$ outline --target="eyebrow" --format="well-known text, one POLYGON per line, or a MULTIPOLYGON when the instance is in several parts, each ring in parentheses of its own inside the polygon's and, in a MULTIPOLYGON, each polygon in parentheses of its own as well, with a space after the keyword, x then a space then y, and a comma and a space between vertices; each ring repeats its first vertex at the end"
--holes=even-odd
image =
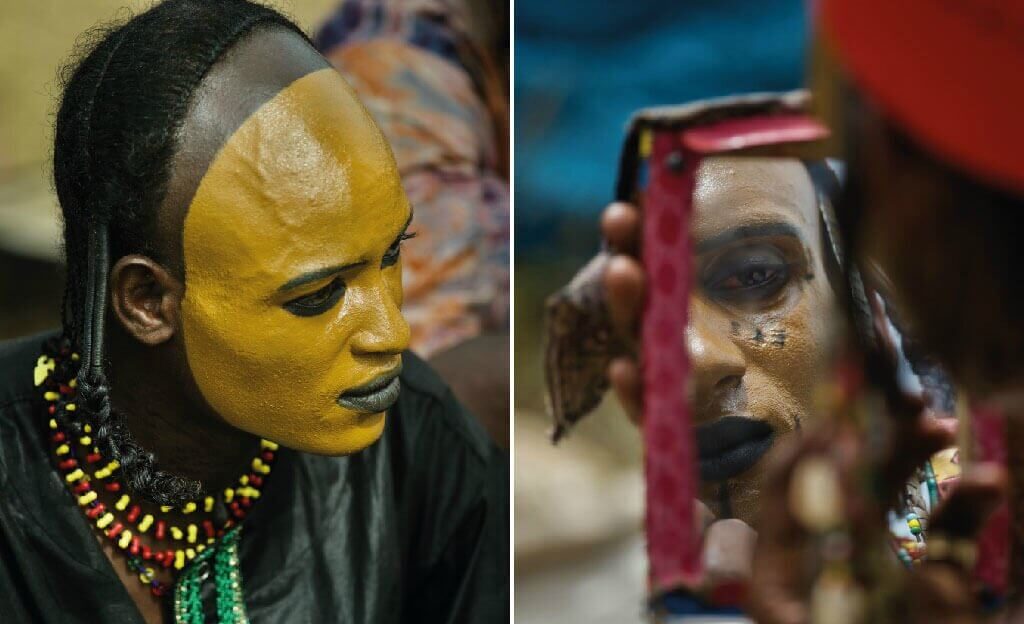
POLYGON ((729 244, 745 239, 778 236, 790 237, 803 241, 801 234, 794 226, 788 223, 777 222, 764 224, 736 227, 705 240, 696 245, 696 253, 701 254, 709 252, 729 244))
MULTIPOLYGON (((315 282, 335 274, 359 267, 367 264, 366 260, 358 262, 332 266, 313 270, 302 274, 290 280, 278 288, 278 292, 285 292, 310 283, 315 282)), ((394 239, 396 243, 408 229, 411 223, 413 217, 413 213, 410 209, 410 214, 398 236, 394 239)))

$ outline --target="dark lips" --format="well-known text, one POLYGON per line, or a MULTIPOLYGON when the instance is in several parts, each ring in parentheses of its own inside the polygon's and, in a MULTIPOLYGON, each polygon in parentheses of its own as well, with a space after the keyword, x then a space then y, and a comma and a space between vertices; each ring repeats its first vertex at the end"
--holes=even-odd
POLYGON ((371 414, 385 411, 397 401, 400 390, 400 384, 399 375, 402 369, 401 363, 395 369, 360 386, 351 389, 341 394, 336 401, 339 406, 355 411, 371 414))
POLYGON ((699 459, 700 475, 703 481, 721 481, 738 475, 755 465, 773 444, 774 431, 767 423, 747 417, 725 416, 713 422, 698 426, 696 435, 699 459))

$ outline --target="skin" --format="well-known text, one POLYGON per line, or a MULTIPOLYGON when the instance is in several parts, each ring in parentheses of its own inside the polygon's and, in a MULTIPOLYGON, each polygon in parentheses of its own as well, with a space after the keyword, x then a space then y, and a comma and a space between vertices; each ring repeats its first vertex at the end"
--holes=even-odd
MULTIPOLYGON (((910 157, 898 148, 890 126, 869 106, 859 101, 862 125, 858 130, 860 154, 851 160, 850 178, 859 186, 863 215, 855 251, 859 263, 885 276, 886 289, 925 348, 939 357, 970 397, 986 397, 1013 414, 1020 409, 1020 383, 1004 369, 991 370, 990 355, 1016 343, 1017 331, 994 306, 978 303, 999 301, 999 285, 989 264, 994 255, 988 244, 962 219, 957 219, 942 177, 928 163, 910 157)), ((920 410, 894 418, 891 442, 876 463, 865 465, 870 453, 862 432, 834 427, 804 438, 778 458, 765 494, 772 500, 785 501, 790 497, 792 471, 809 453, 831 457, 844 483, 856 483, 866 471, 873 471, 890 490, 877 492, 875 504, 849 505, 859 491, 854 487, 845 497, 844 517, 854 535, 877 535, 885 521, 877 500, 890 500, 915 467, 937 450, 952 443, 954 438, 920 410)), ((816 539, 803 528, 785 504, 765 505, 754 561, 749 611, 757 621, 772 624, 803 624, 809 621, 811 598, 809 581, 822 561, 816 539)), ((931 622, 1024 622, 1019 607, 1004 619, 987 617, 978 606, 973 566, 949 559, 924 561, 907 574, 885 580, 895 600, 890 621, 931 622)), ((1004 499, 1018 470, 983 461, 966 464, 960 483, 929 517, 929 535, 974 542, 994 509, 1004 499)), ((859 549, 888 548, 886 544, 862 539, 859 549)), ((866 589, 876 588, 878 579, 866 579, 866 589)))
POLYGON ((379 438, 386 420, 383 413, 363 413, 340 406, 336 400, 341 393, 398 370, 410 333, 401 313, 401 265, 387 256, 403 233, 411 215, 391 153, 377 127, 337 72, 327 67, 299 79, 258 110, 232 136, 204 176, 185 220, 184 245, 187 290, 182 305, 183 330, 189 364, 201 392, 221 417, 235 427, 303 451, 326 454, 353 453, 379 438), (300 309, 291 309, 289 302, 313 299, 327 303, 340 296, 336 304, 300 309), (287 286, 312 274, 315 279, 287 286))
MULTIPOLYGON (((769 424, 775 432, 775 445, 814 419, 814 389, 825 368, 829 335, 828 320, 834 312, 833 294, 825 275, 817 203, 813 187, 803 165, 796 160, 716 157, 705 161, 698 174, 691 233, 697 250, 695 270, 697 287, 691 295, 691 322, 685 335, 694 371, 692 401, 698 426, 729 415, 753 418, 769 424)), ((629 340, 635 340, 644 289, 644 270, 634 255, 639 229, 639 214, 633 207, 620 204, 609 207, 602 226, 612 246, 621 252, 611 260, 605 278, 611 312, 618 328, 629 340)), ((703 484, 701 498, 716 516, 732 515, 748 524, 754 524, 761 497, 767 455, 750 469, 722 483, 703 484)), ((641 413, 639 371, 634 357, 614 361, 609 372, 612 383, 628 412, 637 419, 641 413)))
MULTIPOLYGON (((134 438, 160 458, 160 468, 201 481, 209 492, 231 485, 257 450, 260 436, 297 449, 332 454, 355 452, 378 439, 384 418, 379 414, 352 413, 333 402, 338 394, 395 368, 408 341, 408 329, 398 311, 401 303, 400 264, 394 253, 410 214, 392 157, 381 134, 348 87, 307 42, 282 29, 262 29, 236 44, 207 74, 192 98, 153 237, 153 256, 131 255, 117 260, 110 274, 111 308, 108 325, 109 374, 114 409, 124 414, 134 438), (325 286, 320 280, 283 292, 280 287, 310 270, 360 263, 337 274, 347 287, 343 296, 320 315, 299 317, 283 306, 325 286)), ((159 606, 113 551, 104 549, 147 622, 162 622, 159 606)), ((199 523, 204 517, 196 512, 188 521, 199 523)))

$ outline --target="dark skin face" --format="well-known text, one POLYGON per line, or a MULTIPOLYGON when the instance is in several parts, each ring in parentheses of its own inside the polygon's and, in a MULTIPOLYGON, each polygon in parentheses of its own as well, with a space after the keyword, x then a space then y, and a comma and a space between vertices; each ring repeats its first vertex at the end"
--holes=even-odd
MULTIPOLYGON (((180 146, 172 162, 166 197, 159 211, 156 232, 159 259, 130 254, 117 260, 110 272, 111 310, 108 326, 109 375, 114 409, 126 415, 131 433, 142 446, 157 455, 161 469, 201 481, 208 492, 219 491, 233 483, 259 448, 259 438, 228 425, 211 409, 199 391, 187 363, 182 333, 181 308, 185 289, 181 231, 191 201, 200 182, 221 146, 255 110, 300 77, 328 66, 321 56, 298 36, 280 29, 258 31, 236 45, 211 69, 195 93, 180 135, 180 146)), ((105 543, 104 549, 148 622, 161 622, 159 606, 105 543)))
POLYGON ((129 415, 130 430, 144 447, 156 453, 165 469, 203 482, 211 491, 230 484, 258 445, 258 439, 225 424, 207 405, 195 385, 186 360, 181 331, 181 302, 185 291, 181 233, 187 209, 202 178, 221 145, 261 105, 298 78, 326 66, 325 60, 296 35, 276 29, 256 33, 233 48, 207 75, 196 92, 181 132, 181 143, 173 161, 166 197, 160 210, 156 232, 160 261, 139 254, 120 258, 111 270, 110 283, 113 318, 109 350, 112 396, 115 407, 129 415))

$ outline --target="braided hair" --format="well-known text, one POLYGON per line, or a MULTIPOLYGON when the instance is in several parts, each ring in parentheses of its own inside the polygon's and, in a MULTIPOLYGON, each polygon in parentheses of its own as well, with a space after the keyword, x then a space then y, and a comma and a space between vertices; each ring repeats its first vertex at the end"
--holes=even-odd
POLYGON ((157 211, 165 196, 173 157, 179 146, 178 134, 200 81, 229 48, 258 29, 280 27, 306 38, 297 25, 273 9, 245 0, 166 0, 122 23, 100 27, 87 33, 84 52, 62 72, 63 91, 56 119, 53 159, 53 177, 62 214, 67 277, 62 308, 63 338, 47 346, 52 356, 64 348, 78 349, 78 408, 63 426, 78 435, 88 423, 96 445, 104 455, 120 463, 126 485, 137 494, 159 505, 177 505, 201 495, 202 484, 158 469, 155 455, 142 449, 130 436, 123 416, 112 411, 109 386, 104 371, 104 326, 108 298, 107 277, 113 261, 127 254, 140 253, 161 261, 155 243, 157 211))

